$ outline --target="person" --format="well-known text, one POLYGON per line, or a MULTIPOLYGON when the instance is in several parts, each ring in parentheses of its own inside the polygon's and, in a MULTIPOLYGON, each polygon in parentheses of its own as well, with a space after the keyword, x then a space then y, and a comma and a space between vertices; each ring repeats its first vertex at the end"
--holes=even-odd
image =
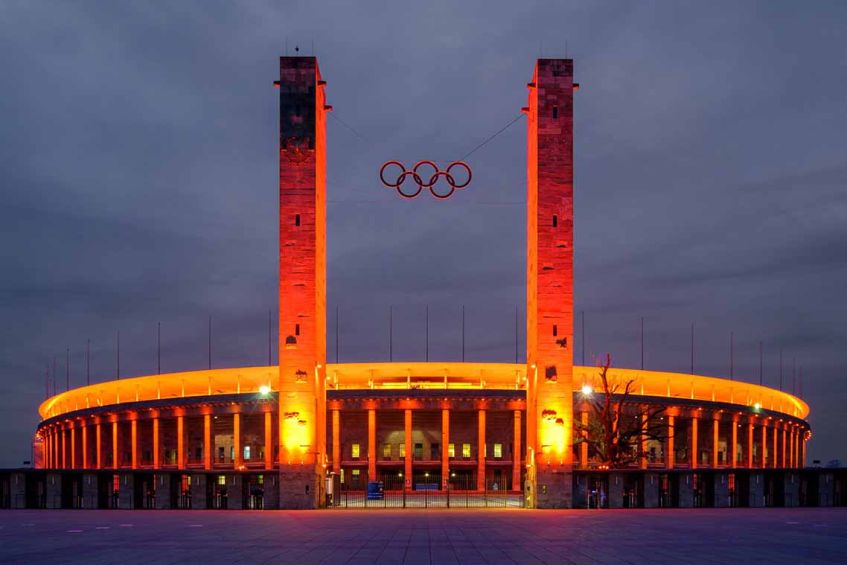
POLYGON ((497 491, 498 489, 498 483, 496 482, 494 482, 492 486, 492 490, 497 491))

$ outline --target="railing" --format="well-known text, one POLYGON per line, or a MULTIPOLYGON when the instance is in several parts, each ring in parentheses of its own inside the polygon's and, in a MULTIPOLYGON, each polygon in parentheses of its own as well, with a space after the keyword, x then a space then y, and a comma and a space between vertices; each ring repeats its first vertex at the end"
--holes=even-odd
POLYGON ((443 490, 437 482, 418 482, 409 487, 402 481, 375 482, 383 486, 379 488, 372 488, 375 483, 369 483, 369 490, 351 489, 345 485, 337 484, 335 491, 337 495, 330 502, 330 507, 337 508, 493 508, 503 507, 520 508, 525 506, 524 493, 502 490, 495 482, 486 483, 484 490, 477 490, 475 478, 464 481, 455 481, 443 490))

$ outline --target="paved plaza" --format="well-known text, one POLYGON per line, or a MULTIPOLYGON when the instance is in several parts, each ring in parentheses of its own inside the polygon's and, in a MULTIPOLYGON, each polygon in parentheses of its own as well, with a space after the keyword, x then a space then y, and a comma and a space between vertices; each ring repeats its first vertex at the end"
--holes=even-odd
POLYGON ((459 510, 342 510, 320 511, 143 511, 25 510, 0 512, 0 563, 156 563, 373 563, 749 563, 847 563, 847 508, 806 508, 800 509, 603 510, 599 511, 536 511, 505 509, 459 510))

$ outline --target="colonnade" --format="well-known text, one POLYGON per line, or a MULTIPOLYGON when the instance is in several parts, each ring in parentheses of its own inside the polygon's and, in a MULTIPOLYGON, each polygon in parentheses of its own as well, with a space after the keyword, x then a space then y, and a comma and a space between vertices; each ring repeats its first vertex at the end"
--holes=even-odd
MULTIPOLYGON (((805 466, 806 454, 805 430, 800 424, 792 421, 765 416, 735 414, 729 419, 723 418, 723 411, 715 411, 709 415, 704 415, 701 409, 686 412, 672 407, 663 417, 666 421, 667 431, 663 440, 664 455, 661 467, 668 469, 681 468, 695 469, 699 467, 716 468, 800 468, 805 466), (711 427, 710 438, 711 458, 705 465, 699 459, 698 444, 701 426, 711 427), (676 438, 682 430, 678 423, 681 416, 688 419, 685 439, 688 455, 686 462, 676 461, 676 438), (727 461, 719 462, 720 424, 730 425, 731 431, 729 435, 728 450, 730 457, 727 461), (754 448, 759 433, 758 454, 754 448), (742 448, 743 457, 738 457, 739 444, 742 448)), ((579 445, 578 459, 580 468, 587 469, 590 465, 588 444, 584 442, 579 445)), ((639 466, 643 470, 650 466, 646 455, 648 438, 642 433, 639 466)), ((585 429, 589 421, 589 410, 583 405, 578 412, 581 423, 585 429)), ((645 410, 641 415, 642 421, 648 417, 645 410)))
MULTIPOLYGON (((222 468, 213 459, 213 447, 212 420, 217 416, 212 413, 204 413, 203 418, 202 463, 190 464, 186 455, 186 415, 177 415, 168 419, 176 422, 176 456, 174 464, 165 464, 162 459, 162 418, 158 416, 146 419, 131 417, 129 421, 130 460, 122 463, 120 455, 125 449, 119 429, 120 424, 128 421, 115 416, 94 418, 89 422, 80 418, 52 423, 41 429, 43 457, 46 469, 87 469, 148 468, 155 469, 168 468, 185 469, 191 467, 201 467, 206 470, 222 468), (152 428, 150 449, 153 460, 146 464, 141 464, 140 422, 150 422, 152 428), (111 442, 111 460, 107 462, 106 449, 111 442), (93 452, 90 444, 93 440, 93 452)), ((226 413, 232 416, 233 457, 231 464, 225 465, 236 470, 244 468, 242 448, 242 414, 236 411, 226 413)), ((264 411, 264 456, 261 464, 264 469, 274 468, 273 445, 273 430, 274 412, 264 411)))
MULTIPOLYGON (((151 468, 202 468, 208 470, 222 467, 213 458, 212 412, 202 415, 202 461, 187 461, 186 436, 186 416, 180 414, 164 419, 160 416, 142 419, 134 415, 127 420, 116 415, 71 419, 48 424, 40 430, 45 467, 62 469, 151 468), (176 423, 176 461, 164 462, 162 456, 162 425, 165 420, 176 423), (140 429, 143 421, 152 425, 151 442, 152 461, 141 461, 140 429), (129 422, 129 437, 119 432, 119 425, 129 422), (120 455, 128 451, 128 460, 122 462, 120 455)), ((655 466, 646 457, 648 437, 642 437, 639 467, 658 466, 665 468, 797 468, 806 465, 806 431, 802 425, 794 421, 759 415, 729 415, 720 411, 691 410, 669 409, 664 416, 668 435, 663 440, 663 457, 655 466), (709 461, 701 461, 699 444, 705 436, 711 451, 709 461), (680 441, 685 441, 686 461, 675 460, 680 441), (723 438, 729 455, 724 461, 719 459, 719 444, 723 438), (721 426, 728 426, 729 433, 721 434, 721 426)), ((522 470, 522 410, 512 410, 514 425, 510 438, 496 437, 496 441, 512 442, 512 485, 520 485, 522 470)), ((367 472, 369 481, 377 480, 377 422, 380 410, 367 409, 367 472)), ((250 460, 251 464, 267 469, 274 468, 274 429, 278 416, 275 412, 263 411, 264 456, 262 461, 250 460)), ((486 473, 486 409, 477 409, 477 487, 483 490, 486 473)), ((443 482, 450 474, 451 409, 444 407, 441 411, 441 476, 443 482)), ((412 435, 415 409, 403 409, 405 451, 404 474, 408 482, 412 478, 414 458, 412 435)), ((234 458, 226 466, 237 470, 244 467, 242 448, 242 413, 229 411, 232 418, 232 443, 234 458)), ((331 449, 332 471, 341 472, 341 409, 330 409, 333 442, 331 449)), ((578 445, 575 459, 582 470, 590 467, 588 443, 578 445)), ((585 406, 577 406, 576 416, 584 427, 589 424, 589 412, 585 406)))
MULTIPOLYGON (((486 427, 487 409, 476 409, 477 431, 477 458, 476 473, 478 490, 486 490, 486 476, 487 440, 486 427)), ((522 471, 522 410, 511 410, 513 421, 512 444, 512 462, 511 469, 513 490, 520 490, 522 471)), ((413 441, 412 443, 414 414, 417 410, 403 409, 404 431, 404 475, 407 488, 411 488, 414 460, 413 441)), ((450 427, 451 409, 444 408, 440 410, 441 420, 441 457, 440 463, 442 488, 445 488, 450 476, 450 454, 449 450, 451 434, 450 427)), ((377 436, 376 431, 378 410, 371 408, 367 410, 368 429, 367 434, 367 455, 368 481, 377 481, 377 436)), ((332 433, 332 471, 340 475, 342 464, 341 425, 341 409, 331 409, 332 433)), ((497 437, 498 442, 506 439, 497 437)))

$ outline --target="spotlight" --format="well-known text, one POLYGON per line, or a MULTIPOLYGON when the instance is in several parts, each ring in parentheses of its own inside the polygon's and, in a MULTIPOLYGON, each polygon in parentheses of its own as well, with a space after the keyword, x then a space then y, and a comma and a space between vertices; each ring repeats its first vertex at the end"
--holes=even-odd
POLYGON ((266 396, 270 394, 271 390, 270 386, 266 385, 261 385, 259 388, 259 392, 261 396, 266 396))
POLYGON ((593 393, 593 389, 590 385, 586 384, 584 384, 581 388, 581 393, 585 396, 589 396, 593 393))

